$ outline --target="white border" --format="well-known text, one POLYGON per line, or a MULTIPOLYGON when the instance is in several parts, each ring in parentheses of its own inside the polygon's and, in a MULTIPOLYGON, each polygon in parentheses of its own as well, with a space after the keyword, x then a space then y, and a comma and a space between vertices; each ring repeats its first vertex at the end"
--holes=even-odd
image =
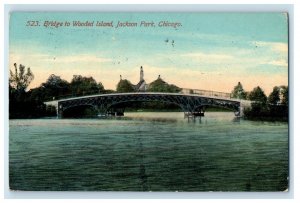
POLYGON ((3 74, 4 80, 1 86, 1 92, 4 92, 4 101, 1 107, 1 112, 4 112, 4 123, 1 122, 1 128, 4 135, 4 198, 31 199, 38 199, 42 198, 49 199, 93 199, 97 198, 110 199, 142 199, 146 198, 153 199, 195 199, 199 198, 204 199, 242 199, 246 198, 251 199, 283 199, 289 199, 294 197, 294 161, 294 137, 293 126, 294 116, 293 111, 291 111, 289 124, 290 130, 290 185, 289 192, 285 193, 281 192, 249 192, 251 193, 241 192, 237 193, 229 192, 224 193, 218 192, 208 193, 210 192, 195 192, 191 193, 185 192, 180 193, 168 192, 157 192, 153 193, 145 192, 20 192, 22 191, 14 192, 10 191, 8 187, 8 100, 8 39, 9 35, 8 33, 9 11, 80 11, 91 12, 96 11, 100 12, 119 11, 136 11, 144 12, 148 11, 165 12, 173 12, 177 11, 190 12, 288 12, 290 26, 289 39, 290 43, 289 50, 289 80, 291 104, 289 109, 294 109, 294 104, 292 100, 294 84, 294 64, 293 62, 294 58, 293 54, 294 46, 294 11, 293 5, 268 5, 264 4, 250 5, 230 5, 226 4, 208 5, 84 5, 68 5, 65 4, 61 5, 4 5, 4 53, 4 65, 3 74), (3 129, 2 124, 4 124, 3 129))

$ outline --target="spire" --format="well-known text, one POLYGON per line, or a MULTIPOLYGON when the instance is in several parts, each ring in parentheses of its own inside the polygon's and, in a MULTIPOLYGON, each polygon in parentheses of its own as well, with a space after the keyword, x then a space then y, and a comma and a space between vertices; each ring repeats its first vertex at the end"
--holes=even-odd
POLYGON ((120 75, 120 80, 122 80, 122 75, 120 75))
POLYGON ((140 70, 140 81, 143 81, 144 80, 144 76, 143 67, 141 65, 140 70))

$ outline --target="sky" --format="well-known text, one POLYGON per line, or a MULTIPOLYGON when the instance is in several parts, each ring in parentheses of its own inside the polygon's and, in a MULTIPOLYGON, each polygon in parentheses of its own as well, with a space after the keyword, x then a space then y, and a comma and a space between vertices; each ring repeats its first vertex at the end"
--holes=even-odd
POLYGON ((143 66, 145 79, 148 84, 160 75, 162 79, 169 83, 185 88, 230 92, 236 84, 240 81, 246 91, 251 91, 254 87, 259 86, 269 95, 274 86, 288 85, 288 18, 286 13, 65 13, 37 13, 15 12, 10 14, 9 49, 9 68, 13 69, 13 63, 21 64, 30 67, 35 76, 29 88, 37 87, 53 73, 68 81, 75 75, 92 76, 97 82, 101 82, 106 89, 115 89, 121 74, 123 79, 128 79, 134 84, 138 83, 140 66, 143 66), (71 26, 46 26, 45 21, 55 21, 63 23, 69 22, 71 26), (137 27, 117 27, 118 21, 136 23, 137 27), (88 22, 94 22, 93 26, 73 26, 73 21, 88 22), (95 26, 97 21, 113 22, 113 27, 95 26), (166 21, 170 23, 178 23, 182 26, 159 26, 160 21, 166 21), (140 26, 142 21, 155 23, 153 27, 140 26), (38 21, 38 26, 28 26, 28 21, 38 21))

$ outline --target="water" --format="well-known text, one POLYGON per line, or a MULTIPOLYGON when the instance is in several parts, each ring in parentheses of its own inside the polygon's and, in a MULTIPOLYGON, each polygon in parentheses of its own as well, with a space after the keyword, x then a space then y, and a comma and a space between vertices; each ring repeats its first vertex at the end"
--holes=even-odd
POLYGON ((125 118, 99 119, 60 119, 10 120, 9 155, 9 165, 10 187, 15 190, 31 190, 76 191, 80 190, 97 191, 282 191, 288 188, 288 123, 248 121, 235 119, 233 113, 228 112, 214 113, 208 111, 203 119, 194 122, 183 119, 183 113, 127 113, 125 118))

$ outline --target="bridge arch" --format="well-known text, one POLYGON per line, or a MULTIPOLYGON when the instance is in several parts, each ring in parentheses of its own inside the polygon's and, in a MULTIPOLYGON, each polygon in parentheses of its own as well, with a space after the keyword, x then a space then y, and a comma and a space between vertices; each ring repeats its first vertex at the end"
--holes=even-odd
POLYGON ((206 108, 210 107, 214 107, 224 109, 229 110, 234 112, 235 116, 240 116, 240 108, 230 106, 226 106, 225 104, 225 106, 215 105, 211 104, 213 105, 210 104, 210 105, 203 104, 203 105, 196 106, 194 110, 194 111, 198 111, 198 109, 203 109, 205 111, 206 108))
MULTIPOLYGON (((116 102, 107 106, 107 109, 110 109, 116 107, 121 104, 127 104, 131 102, 143 103, 158 102, 164 104, 171 104, 175 105, 183 111, 185 110, 183 106, 183 105, 180 104, 175 102, 168 101, 152 100, 126 100, 128 101, 124 101, 116 102)), ((125 106, 126 108, 126 105, 125 106)))
POLYGON ((226 105, 227 104, 223 105, 209 104, 201 104, 196 106, 195 106, 194 110, 204 107, 205 108, 214 107, 228 110, 233 111, 238 111, 238 108, 236 106, 226 105))
MULTIPOLYGON (((87 116, 89 115, 91 116, 87 111, 90 109, 95 112, 97 112, 97 106, 89 104, 81 104, 79 105, 72 105, 65 108, 61 111, 61 117, 68 117, 66 118, 72 117, 70 118, 78 117, 82 117, 83 114, 87 116), (77 111, 72 111, 72 110, 76 110, 77 111)), ((96 113, 95 116, 97 115, 96 113)))
POLYGON ((67 109, 71 107, 83 105, 88 105, 92 106, 97 109, 99 113, 103 114, 107 113, 108 109, 118 104, 129 102, 150 102, 154 101, 158 102, 174 104, 178 106, 185 112, 195 112, 199 107, 204 106, 217 106, 229 109, 231 109, 235 112, 239 111, 240 106, 240 102, 238 101, 226 98, 227 99, 219 98, 207 97, 199 95, 195 95, 178 93, 160 93, 148 92, 138 93, 117 93, 109 94, 95 95, 73 98, 61 100, 58 101, 58 114, 61 115, 67 109))

